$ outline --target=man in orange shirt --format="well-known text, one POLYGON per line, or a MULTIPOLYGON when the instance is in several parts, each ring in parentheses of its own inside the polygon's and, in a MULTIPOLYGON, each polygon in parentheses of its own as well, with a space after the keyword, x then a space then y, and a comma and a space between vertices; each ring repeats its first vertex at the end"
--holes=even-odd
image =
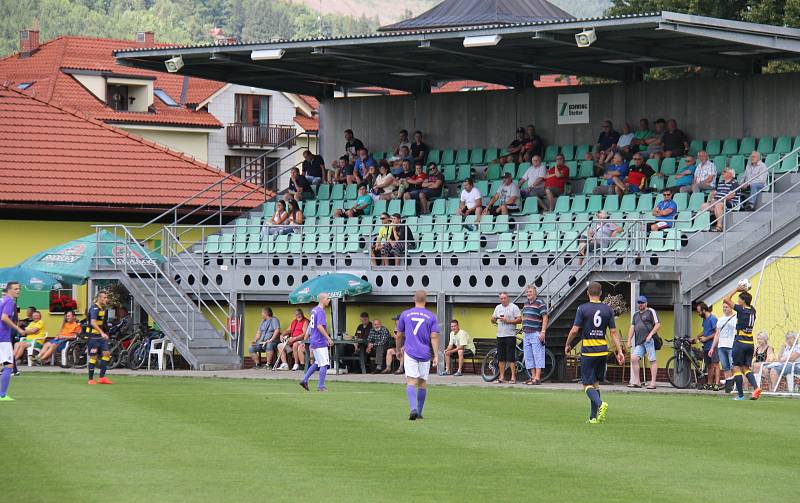
POLYGON ((37 361, 41 363, 45 362, 52 356, 54 352, 62 350, 70 340, 74 340, 81 331, 81 327, 76 318, 74 311, 68 311, 65 315, 60 332, 57 338, 48 341, 43 345, 42 349, 37 357, 37 361))

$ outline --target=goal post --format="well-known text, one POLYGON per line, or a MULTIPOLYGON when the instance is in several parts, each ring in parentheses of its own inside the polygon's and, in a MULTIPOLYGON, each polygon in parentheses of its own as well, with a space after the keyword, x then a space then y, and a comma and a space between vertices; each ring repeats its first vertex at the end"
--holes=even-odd
POLYGON ((773 349, 776 361, 762 365, 758 373, 761 385, 769 384, 769 392, 776 393, 800 394, 800 358, 796 362, 788 361, 788 356, 796 351, 800 351, 796 334, 800 332, 800 256, 768 256, 762 263, 761 270, 757 277, 756 288, 753 303, 757 313, 754 329, 754 336, 764 331, 768 336, 770 345, 773 349), (783 346, 789 346, 789 351, 780 352, 783 346))

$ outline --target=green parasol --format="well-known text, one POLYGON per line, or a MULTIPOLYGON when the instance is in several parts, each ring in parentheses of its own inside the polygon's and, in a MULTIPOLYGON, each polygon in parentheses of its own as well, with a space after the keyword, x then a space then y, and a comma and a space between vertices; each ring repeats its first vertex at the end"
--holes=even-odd
POLYGON ((319 294, 326 293, 333 299, 346 298, 369 293, 373 290, 370 283, 353 274, 341 273, 331 273, 322 275, 311 279, 300 285, 289 295, 289 302, 292 304, 303 304, 317 301, 319 294))
POLYGON ((60 282, 50 275, 37 270, 26 267, 18 266, 13 267, 0 268, 0 288, 4 288, 9 281, 15 281, 19 282, 22 289, 33 291, 49 291, 61 287, 60 282))

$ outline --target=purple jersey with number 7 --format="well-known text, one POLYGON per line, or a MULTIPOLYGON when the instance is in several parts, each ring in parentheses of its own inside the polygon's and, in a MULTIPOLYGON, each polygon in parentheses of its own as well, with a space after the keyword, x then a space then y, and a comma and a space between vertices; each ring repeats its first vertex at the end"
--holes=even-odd
POLYGON ((397 330, 405 335, 404 352, 415 360, 420 361, 426 361, 430 360, 432 356, 431 347, 431 334, 440 332, 437 318, 432 312, 424 308, 415 308, 404 311, 400 316, 397 325, 397 330))

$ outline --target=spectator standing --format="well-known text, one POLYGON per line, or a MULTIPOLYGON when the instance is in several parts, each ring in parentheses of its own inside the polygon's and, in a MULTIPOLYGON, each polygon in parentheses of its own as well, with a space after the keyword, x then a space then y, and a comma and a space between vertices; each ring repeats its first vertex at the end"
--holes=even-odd
POLYGON ((302 153, 304 160, 302 164, 303 170, 303 174, 312 185, 319 186, 323 181, 324 175, 326 170, 323 158, 319 155, 312 154, 309 150, 306 150, 302 153))
POLYGON ((694 173, 693 181, 690 187, 683 186, 681 191, 696 193, 715 189, 717 174, 717 169, 714 163, 710 160, 706 151, 702 150, 698 152, 697 157, 699 162, 694 173))
POLYGON ((278 352, 281 363, 277 370, 288 370, 288 355, 292 354, 294 359, 294 363, 291 370, 296 372, 305 362, 305 345, 304 341, 309 325, 309 320, 305 317, 302 308, 295 309, 294 318, 287 329, 281 335, 281 342, 278 346, 278 352))
POLYGON ((429 163, 428 168, 428 172, 425 180, 418 189, 410 190, 404 193, 404 200, 416 199, 419 203, 420 213, 426 214, 429 213, 429 202, 441 196, 442 190, 444 183, 444 177, 439 171, 436 163, 429 163))
POLYGON ((305 176, 301 174, 298 168, 292 168, 290 171, 290 178, 287 196, 297 201, 313 199, 315 195, 309 181, 305 176))
POLYGON ((531 376, 524 384, 531 385, 541 385, 541 372, 545 365, 545 339, 549 318, 547 306, 537 295, 536 287, 530 284, 526 290, 526 302, 521 311, 523 335, 523 349, 525 365, 531 376))
POLYGON ((395 156, 400 156, 401 151, 402 147, 406 147, 410 151, 411 147, 411 143, 409 139, 408 131, 406 129, 402 129, 399 133, 399 143, 393 152, 395 156))
POLYGON ((249 348, 251 357, 254 363, 254 368, 270 367, 273 360, 274 353, 280 341, 281 332, 279 319, 273 316, 273 312, 271 308, 265 306, 262 310, 262 320, 257 331, 256 335, 249 348), (262 363, 260 352, 266 352, 266 364, 262 363))
POLYGON ((553 211, 557 197, 565 193, 565 186, 569 176, 569 169, 565 164, 564 157, 561 153, 556 156, 556 165, 548 169, 546 174, 543 178, 545 179, 544 184, 547 202, 542 204, 543 208, 547 211, 553 211))
POLYGON ((730 168, 724 168, 722 179, 712 193, 712 202, 706 203, 701 206, 701 210, 706 210, 714 214, 716 221, 715 227, 711 229, 715 232, 722 232, 724 225, 724 211, 737 208, 739 204, 739 186, 734 177, 734 171, 730 168))
POLYGON ((342 209, 338 209, 335 213, 335 217, 343 217, 345 216, 350 218, 363 216, 372 214, 373 199, 367 192, 367 188, 365 184, 360 184, 358 187, 358 196, 352 207, 344 211, 342 209))
POLYGON ((665 157, 680 157, 689 151, 689 138, 683 131, 677 128, 677 122, 674 118, 667 121, 667 129, 662 138, 665 157))
POLYGON ((722 370, 724 374, 724 381, 723 379, 725 393, 729 393, 733 390, 732 357, 732 349, 735 336, 736 316, 731 306, 727 304, 723 304, 723 315, 718 318, 715 336, 709 356, 712 356, 715 351, 718 353, 718 358, 722 370))
POLYGON ((658 367, 654 337, 661 327, 656 311, 648 306, 648 299, 644 296, 639 296, 637 300, 637 311, 631 316, 631 324, 628 335, 628 345, 631 349, 631 377, 628 387, 638 388, 642 386, 639 374, 640 362, 646 355, 650 363, 651 379, 646 389, 655 389, 658 367))
POLYGON ((611 160, 620 137, 619 133, 613 129, 613 125, 611 121, 607 120, 602 123, 602 130, 598 138, 595 148, 595 162, 601 165, 603 165, 611 160))
POLYGON ((414 140, 410 147, 411 151, 411 155, 414 160, 415 165, 418 163, 423 166, 427 158, 430 149, 427 144, 424 143, 422 137, 423 135, 421 131, 417 130, 414 134, 414 140))
POLYGON ((373 354, 375 365, 373 373, 389 373, 389 368, 384 365, 386 358, 386 354, 392 342, 392 337, 388 329, 384 327, 379 319, 372 319, 372 327, 367 338, 367 345, 366 350, 367 354, 373 354))
POLYGON ((744 203, 745 209, 751 211, 756 209, 759 197, 758 194, 763 190, 767 183, 769 173, 768 168, 765 163, 761 160, 761 156, 759 152, 753 151, 750 156, 745 171, 742 186, 742 190, 749 190, 749 196, 744 203))
POLYGON ((499 372, 499 376, 496 383, 504 384, 504 378, 506 366, 510 367, 511 373, 511 377, 510 384, 516 384, 516 325, 522 321, 521 311, 518 306, 510 302, 510 299, 507 292, 503 292, 499 295, 500 303, 496 307, 491 318, 491 323, 497 325, 497 352, 499 372))
POLYGON ((688 154, 685 158, 685 165, 683 169, 676 174, 675 185, 672 189, 676 192, 680 191, 683 192, 691 192, 691 187, 694 182, 694 175, 697 168, 694 157, 688 154))
POLYGON ((496 215, 500 214, 507 215, 513 211, 518 211, 521 197, 519 188, 513 181, 513 177, 511 173, 506 172, 503 176, 503 181, 497 191, 487 203, 486 208, 486 212, 496 215), (494 207, 495 203, 498 203, 497 209, 494 207))
POLYGON ((520 189, 521 197, 527 197, 534 196, 541 199, 546 198, 545 187, 545 176, 547 172, 546 166, 542 163, 541 156, 535 154, 531 160, 531 164, 526 170, 519 181, 518 185, 520 189), (527 188, 523 189, 526 184, 527 188))
POLYGON ((663 199, 657 203, 651 214, 656 217, 656 222, 650 225, 650 230, 655 231, 669 229, 674 225, 674 221, 677 215, 677 205, 672 199, 672 190, 668 188, 662 191, 663 199))
POLYGON ((719 355, 710 349, 712 349, 718 321, 716 316, 712 314, 711 309, 706 303, 702 302, 696 305, 696 310, 702 321, 702 332, 697 338, 698 342, 702 343, 703 347, 703 359, 708 371, 707 382, 704 388, 719 391, 719 355))
POLYGON ((345 138, 346 142, 345 149, 345 154, 347 158, 347 163, 351 166, 353 166, 357 158, 359 150, 364 148, 364 143, 360 140, 355 138, 352 129, 347 129, 344 133, 345 138))
POLYGON ((623 191, 627 188, 623 181, 627 175, 628 171, 627 165, 621 153, 615 153, 613 156, 613 162, 605 166, 601 180, 605 180, 605 185, 600 185, 593 190, 593 194, 603 194, 614 195, 619 191, 623 191))
POLYGON ((644 162, 644 158, 642 152, 637 152, 633 154, 632 163, 629 167, 627 176, 623 179, 624 190, 615 185, 615 189, 618 196, 621 197, 627 192, 633 194, 641 192, 648 186, 649 180, 655 173, 651 167, 644 162))
POLYGON ((450 375, 452 366, 451 358, 456 355, 458 364, 457 371, 452 375, 457 376, 462 376, 464 357, 473 357, 475 354, 475 347, 471 337, 468 332, 460 328, 458 320, 453 319, 450 323, 450 330, 448 347, 444 351, 445 361, 445 370, 443 375, 450 375))
POLYGON ((482 212, 482 196, 478 188, 474 184, 473 179, 469 178, 463 182, 463 188, 460 197, 459 207, 457 210, 457 214, 465 217, 469 215, 475 215, 475 225, 479 224, 482 212))
POLYGON ((583 264, 587 252, 604 249, 610 246, 613 238, 624 231, 620 226, 608 221, 608 215, 603 209, 596 214, 595 220, 587 231, 587 237, 580 242, 578 253, 579 257, 578 262, 579 266, 583 264))
POLYGON ((530 124, 526 127, 525 142, 521 154, 521 158, 520 162, 531 162, 533 156, 543 156, 544 148, 544 144, 541 138, 536 134, 534 125, 530 124))

